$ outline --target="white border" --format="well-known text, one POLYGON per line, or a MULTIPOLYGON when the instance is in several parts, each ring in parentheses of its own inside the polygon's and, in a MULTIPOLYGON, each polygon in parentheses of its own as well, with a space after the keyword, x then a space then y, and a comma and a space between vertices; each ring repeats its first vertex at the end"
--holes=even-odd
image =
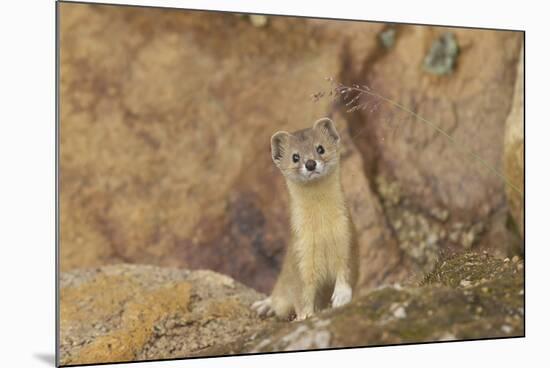
MULTIPOLYGON (((363 2, 344 0, 326 2, 298 0, 230 1, 160 1, 125 1, 132 4, 345 18, 499 28, 525 29, 527 33, 526 49, 527 131, 527 277, 527 338, 523 339, 454 343, 253 356, 104 366, 109 367, 216 367, 222 364, 231 367, 245 367, 293 365, 339 366, 348 362, 355 366, 396 366, 449 367, 482 366, 516 367, 531 361, 544 361, 550 309, 546 295, 548 289, 549 243, 546 208, 549 204, 548 142, 550 138, 548 102, 549 70, 547 13, 544 2, 529 6, 524 2, 454 0, 450 2, 391 0, 363 2)), ((2 268, 2 308, 0 314, 2 341, 0 360, 8 366, 52 366, 43 360, 54 353, 54 106, 54 2, 45 0, 29 1, 12 1, 3 4, 0 19, 2 90, 0 127, 2 174, 0 185, 2 268)))

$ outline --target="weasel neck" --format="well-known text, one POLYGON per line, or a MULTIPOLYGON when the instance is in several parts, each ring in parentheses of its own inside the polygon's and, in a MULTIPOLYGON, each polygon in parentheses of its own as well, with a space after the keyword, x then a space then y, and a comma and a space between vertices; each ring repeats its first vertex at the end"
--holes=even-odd
POLYGON ((311 217, 330 215, 335 215, 346 212, 345 200, 341 184, 339 167, 336 167, 334 171, 329 175, 317 181, 306 183, 298 183, 287 180, 287 185, 290 196, 290 204, 291 214, 293 218, 306 216, 311 217))

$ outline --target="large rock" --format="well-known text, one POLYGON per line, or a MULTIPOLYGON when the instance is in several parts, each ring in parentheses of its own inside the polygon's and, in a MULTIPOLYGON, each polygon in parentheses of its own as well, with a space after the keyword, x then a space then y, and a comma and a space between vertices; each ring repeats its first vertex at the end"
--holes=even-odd
POLYGON ((377 289, 341 308, 325 311, 304 322, 272 325, 250 337, 246 336, 227 345, 214 346, 197 355, 209 355, 319 349, 343 347, 360 347, 377 345, 519 336, 524 336, 524 309, 523 264, 518 258, 499 260, 486 256, 469 253, 439 263, 432 273, 426 275, 421 285, 402 286, 398 284, 377 289))
POLYGON ((248 18, 226 14, 62 3, 61 7, 61 152, 61 193, 60 198, 62 271, 122 262, 209 269, 221 272, 263 292, 268 292, 277 276, 289 233, 287 216, 288 204, 284 181, 269 157, 269 137, 276 131, 301 129, 322 116, 333 115, 344 137, 343 184, 359 232, 361 259, 360 293, 386 282, 402 280, 434 266, 443 247, 456 244, 470 249, 484 236, 489 237, 485 248, 495 252, 504 247, 503 225, 506 212, 502 182, 489 175, 479 174, 448 142, 406 116, 400 115, 396 138, 386 136, 384 109, 345 114, 326 99, 314 102, 309 95, 326 88, 325 76, 336 76, 348 83, 365 83, 440 123, 493 164, 500 168, 504 123, 511 101, 520 36, 514 32, 454 30, 460 53, 450 74, 441 77, 428 74, 422 65, 433 40, 442 32, 440 28, 404 26, 391 33, 394 41, 382 43, 378 37, 389 29, 383 24, 272 17, 261 27, 255 27, 248 18))
POLYGON ((226 344, 239 337, 264 328, 269 323, 258 318, 249 308, 252 302, 263 296, 226 276, 205 270, 194 271, 122 264, 95 269, 74 271, 61 274, 60 287, 61 302, 60 307, 60 363, 64 365, 169 358, 188 356, 218 344, 226 344))
MULTIPOLYGON (((228 274, 262 291, 269 291, 277 275, 288 236, 287 197, 283 178, 272 163, 269 152, 269 138, 276 130, 300 130, 328 112, 327 101, 313 102, 309 95, 325 86, 324 77, 339 73, 341 42, 358 32, 375 37, 378 24, 356 23, 346 29, 314 20, 273 18, 267 27, 256 29, 243 19, 226 14, 195 13, 157 10, 61 4, 61 43, 61 114, 61 266, 63 270, 123 261, 211 269, 228 274), (221 29, 232 37, 219 37, 221 29)), ((373 286, 384 280, 398 277, 399 250, 387 233, 379 206, 364 177, 361 157, 348 138, 343 159, 345 187, 362 240, 362 251, 369 266, 361 284, 373 286)), ((336 121, 344 136, 348 127, 341 115, 336 121)))
MULTIPOLYGON (((421 270, 430 270, 443 250, 468 249, 482 243, 485 248, 495 253, 506 254, 509 241, 506 229, 506 206, 504 181, 495 171, 504 172, 503 159, 505 123, 512 104, 515 83, 523 79, 523 75, 517 73, 522 34, 515 32, 436 28, 419 26, 393 26, 395 41, 389 48, 382 42, 371 45, 369 52, 355 50, 353 45, 343 49, 344 66, 338 78, 346 85, 365 85, 373 91, 430 121, 427 123, 395 105, 375 96, 367 95, 359 100, 364 108, 348 114, 352 136, 363 157, 366 174, 375 193, 381 198, 386 216, 393 233, 405 255, 421 270), (450 137, 440 134, 431 124, 443 129, 450 137)), ((513 103, 521 106, 521 100, 513 103)))
POLYGON ((512 107, 506 122, 504 163, 505 173, 514 187, 508 185, 506 188, 507 199, 510 212, 513 218, 514 223, 521 237, 524 237, 524 142, 524 76, 523 47, 517 66, 517 75, 512 107))
POLYGON ((228 14, 61 4, 61 188, 62 270, 122 261, 213 269, 230 275, 264 291, 270 288, 276 276, 287 237, 285 188, 283 180, 272 163, 269 152, 269 137, 278 129, 294 130, 310 124, 326 112, 327 106, 311 102, 310 94, 322 84, 325 75, 338 70, 337 46, 320 43, 317 27, 302 19, 272 18, 268 27, 256 28, 246 20, 228 14))
POLYGON ((223 275, 208 271, 192 271, 136 265, 115 265, 89 270, 76 270, 61 274, 61 364, 76 364, 221 355, 244 353, 374 345, 524 335, 523 262, 517 258, 501 260, 482 254, 468 253, 438 262, 434 271, 424 276, 420 283, 394 284, 372 290, 345 307, 323 311, 311 319, 301 322, 279 322, 275 318, 259 319, 248 306, 264 296, 223 275))

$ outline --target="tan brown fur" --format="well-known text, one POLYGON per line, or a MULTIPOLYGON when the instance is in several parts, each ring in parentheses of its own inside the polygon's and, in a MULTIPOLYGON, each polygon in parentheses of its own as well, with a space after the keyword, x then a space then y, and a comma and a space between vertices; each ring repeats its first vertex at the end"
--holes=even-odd
POLYGON ((339 160, 340 138, 331 120, 326 118, 317 121, 312 128, 293 133, 279 132, 272 137, 272 158, 285 177, 290 199, 290 209, 291 237, 280 274, 270 297, 252 305, 261 314, 276 314, 279 318, 290 319, 294 315, 300 320, 310 317, 316 312, 329 306, 336 307, 347 303, 351 298, 357 277, 357 249, 355 231, 345 200, 340 179, 339 160), (310 173, 305 167, 306 160, 315 160, 319 169, 319 175, 310 173), (300 156, 300 162, 293 162, 292 157, 294 153, 300 156), (319 145, 323 147, 323 154, 318 153, 319 145))

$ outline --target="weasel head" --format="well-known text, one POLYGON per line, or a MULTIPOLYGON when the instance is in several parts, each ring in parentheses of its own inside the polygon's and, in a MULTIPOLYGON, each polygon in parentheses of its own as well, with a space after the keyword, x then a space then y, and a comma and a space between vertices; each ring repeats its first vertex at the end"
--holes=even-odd
POLYGON ((271 138, 271 154, 275 165, 279 168, 286 179, 298 183, 306 183, 318 181, 330 175, 336 168, 339 164, 340 137, 335 128, 333 121, 328 118, 322 118, 314 123, 312 127, 291 133, 280 131, 274 134, 271 138))

